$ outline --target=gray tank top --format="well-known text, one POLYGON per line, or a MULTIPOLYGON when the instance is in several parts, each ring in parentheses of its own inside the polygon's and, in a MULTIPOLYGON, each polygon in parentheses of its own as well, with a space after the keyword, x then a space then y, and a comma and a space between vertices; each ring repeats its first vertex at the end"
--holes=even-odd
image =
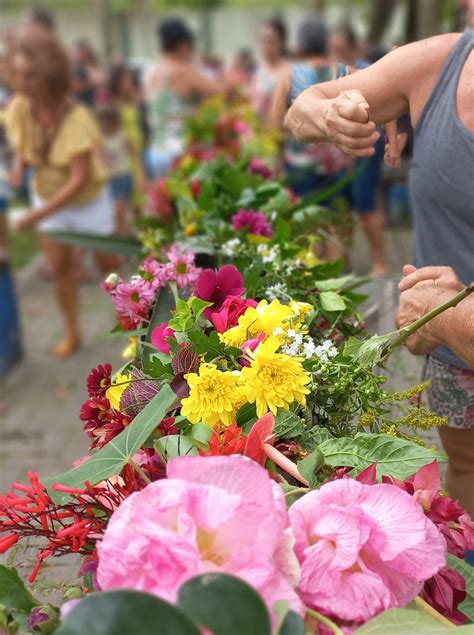
MULTIPOLYGON (((414 151, 409 180, 415 220, 415 263, 417 267, 433 265, 450 265, 465 284, 474 280, 474 132, 465 127, 459 117, 456 103, 458 82, 465 62, 474 44, 474 28, 468 28, 458 41, 451 52, 441 72, 436 85, 424 109, 415 129, 414 151)), ((442 361, 460 367, 468 367, 450 350, 443 347, 436 350, 432 356, 442 361)))

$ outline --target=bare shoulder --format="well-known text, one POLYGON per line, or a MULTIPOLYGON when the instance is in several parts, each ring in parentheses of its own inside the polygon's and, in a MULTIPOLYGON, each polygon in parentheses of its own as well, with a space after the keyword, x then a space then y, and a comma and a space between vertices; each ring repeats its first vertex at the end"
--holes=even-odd
POLYGON ((418 43, 420 50, 420 54, 428 56, 431 62, 443 65, 452 50, 462 36, 462 33, 447 33, 445 34, 438 35, 419 41, 418 43))

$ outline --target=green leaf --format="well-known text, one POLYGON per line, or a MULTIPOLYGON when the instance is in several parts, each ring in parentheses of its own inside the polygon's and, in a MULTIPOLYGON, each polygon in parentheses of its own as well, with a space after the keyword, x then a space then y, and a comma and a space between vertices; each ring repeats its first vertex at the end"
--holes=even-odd
MULTIPOLYGON (((71 469, 64 473, 46 480, 45 485, 50 486, 57 483, 75 488, 83 488, 86 481, 94 485, 119 473, 146 441, 165 416, 171 405, 176 401, 176 396, 170 387, 165 384, 155 396, 135 418, 129 426, 97 452, 86 462, 79 466, 71 469)), ((56 492, 51 489, 50 494, 56 500, 63 500, 69 498, 65 494, 56 492)))
POLYGON ((162 359, 158 353, 154 353, 144 361, 144 370, 146 374, 155 379, 160 378, 170 378, 174 377, 174 373, 171 363, 164 363, 162 359))
POLYGON ((354 438, 345 437, 329 439, 318 446, 323 455, 325 464, 332 467, 347 466, 353 467, 357 474, 376 461, 378 476, 389 475, 402 481, 417 472, 421 467, 435 460, 442 461, 444 456, 412 442, 389 435, 383 434, 358 433, 354 438))
POLYGON ((293 485, 285 481, 279 483, 283 490, 285 494, 285 499, 287 507, 291 507, 292 504, 307 493, 307 488, 298 485, 298 486, 293 485))
POLYGON ((300 417, 294 413, 290 411, 279 408, 275 420, 275 435, 279 440, 280 438, 289 439, 297 437, 304 433, 305 427, 300 417))
POLYGON ((467 595, 466 599, 462 602, 458 608, 468 617, 471 622, 474 622, 474 567, 468 563, 453 555, 448 553, 447 556, 448 565, 460 573, 466 579, 466 589, 467 595))
POLYGON ((189 332, 188 336, 193 344, 193 348, 197 354, 205 356, 205 361, 210 361, 213 359, 224 355, 226 350, 225 344, 219 339, 219 335, 216 331, 212 331, 210 335, 208 336, 199 331, 189 332))
POLYGON ((309 483, 310 487, 314 487, 317 483, 317 479, 316 472, 323 466, 325 457, 318 447, 311 454, 301 461, 298 461, 297 466, 300 473, 309 483))
POLYGON ((178 434, 176 435, 167 435, 160 438, 153 443, 156 450, 165 461, 175 457, 184 455, 191 456, 197 455, 198 451, 195 443, 193 439, 187 436, 178 434))
POLYGON ((238 411, 236 417, 237 426, 241 427, 250 422, 254 423, 257 419, 256 410, 256 403, 245 403, 238 411))
POLYGON ((331 312, 332 311, 341 311, 345 310, 346 306, 345 300, 339 294, 334 291, 324 291, 319 295, 321 304, 323 310, 331 312))
POLYGON ((378 363, 382 358, 386 347, 393 337, 393 333, 382 335, 376 335, 364 340, 359 340, 354 337, 349 338, 344 347, 343 352, 345 356, 350 357, 362 366, 371 367, 378 363))
POLYGON ((328 291, 335 291, 342 288, 346 284, 354 279, 354 275, 350 274, 336 278, 329 278, 325 280, 314 281, 314 286, 319 290, 323 292, 328 291))
POLYGON ((143 245, 137 238, 129 238, 114 236, 100 236, 92 234, 69 232, 51 232, 47 234, 59 242, 88 248, 89 249, 110 253, 121 254, 131 256, 140 256, 143 251, 143 245))
POLYGON ((278 635, 305 635, 306 632, 304 620, 295 612, 290 610, 287 613, 282 623, 278 632, 278 635))
MULTIPOLYGON (((454 632, 453 628, 449 626, 416 608, 408 608, 404 609, 391 609, 382 613, 355 631, 354 635, 452 635, 454 632)), ((456 634, 463 635, 473 635, 474 631, 472 625, 457 627, 456 634)))
POLYGON ((16 569, 0 565, 0 604, 4 605, 9 610, 28 613, 36 606, 40 604, 27 590, 16 569))
POLYGON ((211 630, 214 635, 271 635, 270 617, 262 599, 256 591, 241 579, 227 574, 208 573, 192 579, 181 587, 178 597, 178 606, 184 613, 192 618, 194 622, 211 630))
POLYGON ((200 422, 191 426, 191 436, 194 442, 200 447, 207 448, 208 446, 208 442, 212 434, 212 428, 204 423, 200 422))
POLYGON ((59 628, 55 631, 55 635, 121 635, 199 635, 200 631, 187 616, 174 606, 150 594, 134 591, 118 590, 92 594, 87 596, 72 610, 59 628))

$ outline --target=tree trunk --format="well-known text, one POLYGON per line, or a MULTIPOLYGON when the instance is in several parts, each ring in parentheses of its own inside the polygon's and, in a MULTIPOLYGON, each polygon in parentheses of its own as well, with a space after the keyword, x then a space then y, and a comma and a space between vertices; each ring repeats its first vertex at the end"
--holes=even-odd
POLYGON ((397 4, 397 0, 373 0, 368 36, 369 43, 379 43, 392 16, 392 12, 397 4))

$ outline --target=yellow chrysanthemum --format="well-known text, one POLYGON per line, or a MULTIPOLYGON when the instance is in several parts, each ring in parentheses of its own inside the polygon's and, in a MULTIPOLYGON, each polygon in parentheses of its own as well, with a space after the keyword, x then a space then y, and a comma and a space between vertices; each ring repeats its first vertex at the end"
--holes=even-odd
POLYGON ((303 367, 300 359, 276 352, 280 345, 278 338, 271 337, 260 345, 252 355, 251 367, 243 367, 241 381, 246 399, 249 403, 256 402, 257 416, 262 416, 269 410, 275 414, 278 408, 288 408, 294 401, 303 405, 306 401, 306 395, 310 392, 306 385, 310 382, 310 375, 303 367))
POLYGON ((227 426, 233 423, 238 407, 243 404, 242 390, 238 384, 240 376, 239 372, 222 371, 218 370, 215 364, 205 363, 200 366, 198 373, 190 373, 185 376, 190 388, 190 396, 182 400, 181 414, 186 417, 193 423, 202 422, 210 426, 227 426))
POLYGON ((117 373, 114 379, 112 385, 108 389, 105 394, 106 398, 109 400, 110 404, 115 410, 119 411, 121 399, 124 391, 127 387, 130 382, 130 374, 125 374, 117 373))
POLYGON ((276 330, 281 331, 280 344, 286 340, 286 333, 291 327, 296 333, 302 329, 306 317, 312 309, 311 305, 301 302, 293 302, 289 305, 282 304, 277 298, 270 303, 263 299, 256 307, 249 307, 243 315, 238 319, 238 325, 230 329, 221 335, 222 342, 230 346, 239 347, 248 340, 263 334, 267 337, 274 335, 276 330))

